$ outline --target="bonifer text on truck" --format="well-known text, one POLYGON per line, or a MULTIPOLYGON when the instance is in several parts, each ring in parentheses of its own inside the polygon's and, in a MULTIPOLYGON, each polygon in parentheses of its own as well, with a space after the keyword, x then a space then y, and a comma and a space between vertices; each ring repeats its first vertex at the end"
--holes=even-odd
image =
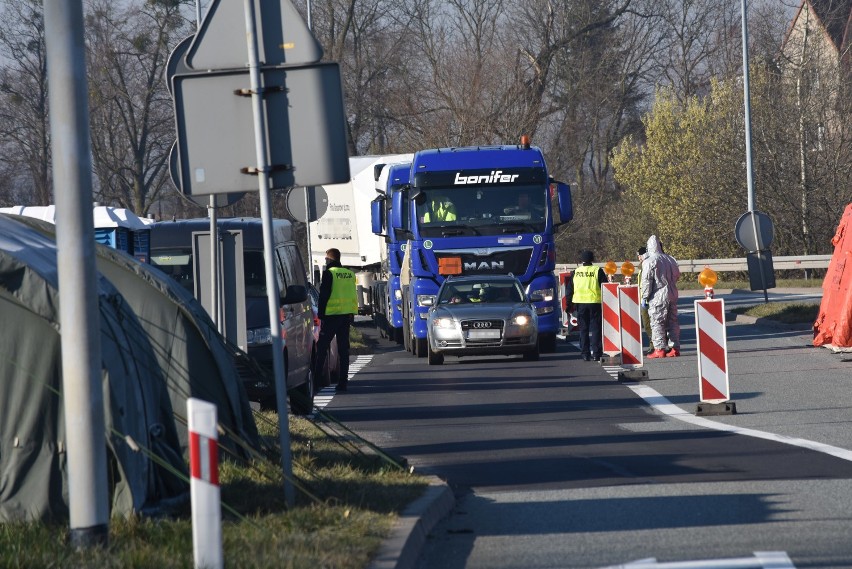
POLYGON ((426 321, 430 300, 447 276, 459 274, 513 274, 522 282, 528 294, 540 295, 544 300, 535 304, 539 319, 540 350, 544 352, 554 352, 560 323, 560 313, 555 266, 554 232, 557 225, 569 221, 573 215, 569 186, 549 178, 543 153, 523 136, 521 145, 506 145, 434 149, 416 152, 411 164, 409 186, 391 196, 390 225, 398 238, 407 240, 404 261, 400 271, 404 343, 415 355, 426 356, 426 321), (559 222, 555 222, 551 197, 556 193, 559 222))

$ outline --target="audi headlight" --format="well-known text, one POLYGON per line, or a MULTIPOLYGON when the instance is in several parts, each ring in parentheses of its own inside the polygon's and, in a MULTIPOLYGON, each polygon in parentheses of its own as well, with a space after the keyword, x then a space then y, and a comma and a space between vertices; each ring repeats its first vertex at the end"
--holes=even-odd
POLYGON ((402 299, 402 293, 400 289, 396 289, 395 291, 394 289, 394 297, 397 301, 401 301, 402 299))
POLYGON ((267 327, 262 328, 248 329, 247 332, 247 344, 250 346, 255 346, 272 344, 271 328, 267 327))
POLYGON ((540 315, 543 314, 548 314, 553 312, 554 310, 553 306, 545 306, 541 307, 537 307, 536 309, 536 313, 540 315))
POLYGON ((453 319, 448 317, 440 317, 433 320, 433 327, 443 329, 450 329, 454 327, 453 319))
POLYGON ((530 296, 534 295, 538 295, 542 297, 545 302, 551 302, 554 298, 554 288, 547 288, 545 289, 535 290, 530 293, 530 296))
POLYGON ((516 326, 523 327, 528 325, 531 323, 532 319, 531 315, 523 313, 525 314, 518 314, 514 315, 511 319, 511 324, 516 326))

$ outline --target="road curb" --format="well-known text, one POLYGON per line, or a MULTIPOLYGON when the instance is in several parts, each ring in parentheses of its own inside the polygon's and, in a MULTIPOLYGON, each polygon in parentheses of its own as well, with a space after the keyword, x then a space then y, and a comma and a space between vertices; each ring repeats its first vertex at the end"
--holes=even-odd
POLYGON ((413 502, 403 511, 395 522, 390 534, 382 543, 379 550, 367 569, 413 569, 416 565, 422 548, 425 543, 429 533, 439 521, 447 515, 455 505, 455 497, 448 485, 436 477, 427 477, 431 480, 429 486, 419 498, 413 502))

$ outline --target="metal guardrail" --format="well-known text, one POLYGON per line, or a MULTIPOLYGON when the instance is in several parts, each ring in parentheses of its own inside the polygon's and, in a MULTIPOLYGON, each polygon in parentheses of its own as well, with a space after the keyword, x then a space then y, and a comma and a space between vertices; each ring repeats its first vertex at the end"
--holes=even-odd
MULTIPOLYGON (((746 258, 730 258, 728 259, 707 259, 679 260, 678 265, 682 273, 697 273, 708 266, 716 272, 745 271, 748 269, 746 258)), ((797 256, 783 256, 773 257, 773 266, 775 270, 822 269, 827 268, 832 255, 801 255, 797 256)), ((556 264, 555 273, 572 271, 578 264, 556 264)), ((619 274, 622 261, 615 260, 618 267, 617 274, 619 274)), ((636 265, 638 260, 630 259, 636 265)))

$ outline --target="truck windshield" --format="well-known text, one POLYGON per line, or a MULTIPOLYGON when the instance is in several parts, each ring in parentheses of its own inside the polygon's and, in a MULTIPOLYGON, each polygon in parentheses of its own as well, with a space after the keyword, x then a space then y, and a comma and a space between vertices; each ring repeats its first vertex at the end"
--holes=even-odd
POLYGON ((477 186, 466 188, 423 188, 417 200, 417 219, 421 235, 425 237, 439 237, 447 234, 447 229, 455 226, 474 229, 472 234, 469 229, 463 234, 495 235, 504 233, 504 229, 509 228, 518 233, 544 233, 547 216, 546 188, 541 186, 517 186, 511 187, 477 186))

